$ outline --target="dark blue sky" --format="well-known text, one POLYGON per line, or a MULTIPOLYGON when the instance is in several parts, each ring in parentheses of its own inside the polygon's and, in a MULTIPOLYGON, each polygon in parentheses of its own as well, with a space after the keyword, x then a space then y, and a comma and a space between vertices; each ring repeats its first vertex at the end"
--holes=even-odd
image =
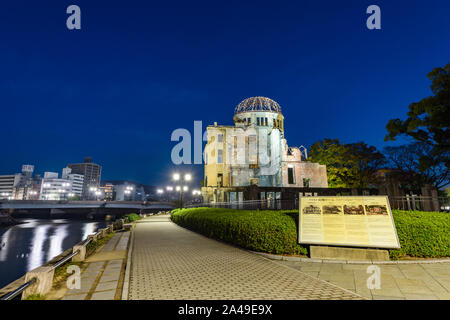
MULTIPOLYGON (((0 174, 19 172, 22 163, 34 164, 37 172, 60 171, 67 163, 82 161, 86 155, 103 165, 103 179, 131 179, 147 184, 165 184, 172 169, 170 152, 175 143, 170 141, 171 132, 177 128, 185 128, 193 132, 193 120, 202 120, 205 126, 216 121, 220 124, 231 124, 235 105, 249 96, 266 96, 275 100, 282 106, 288 143, 293 146, 310 145, 323 138, 338 138, 346 142, 364 141, 380 148, 384 147, 385 125, 390 118, 404 118, 409 104, 431 94, 426 74, 434 67, 443 66, 450 61, 449 0, 435 1, 227 1, 63 1, 32 1, 7 0, 0 3, 0 106, 2 143, 0 161, 0 174), (82 30, 72 32, 66 28, 66 7, 72 4, 80 5, 82 13, 82 30), (367 30, 365 9, 372 4, 381 6, 382 30, 367 30)), ((196 178, 201 178, 203 168, 197 165, 196 178)))

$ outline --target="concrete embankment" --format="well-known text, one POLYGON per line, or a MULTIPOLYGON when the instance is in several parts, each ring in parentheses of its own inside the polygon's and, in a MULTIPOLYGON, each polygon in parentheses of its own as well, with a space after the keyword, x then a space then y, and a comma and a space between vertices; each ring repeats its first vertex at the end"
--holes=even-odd
POLYGON ((16 225, 21 223, 23 223, 16 220, 7 214, 0 214, 0 227, 4 227, 16 225))

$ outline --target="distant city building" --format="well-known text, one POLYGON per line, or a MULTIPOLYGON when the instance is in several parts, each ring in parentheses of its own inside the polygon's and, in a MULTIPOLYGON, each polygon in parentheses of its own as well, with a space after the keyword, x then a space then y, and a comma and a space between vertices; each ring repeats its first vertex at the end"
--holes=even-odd
POLYGON ((84 178, 81 174, 72 174, 70 168, 64 168, 61 179, 58 177, 58 173, 52 172, 45 172, 42 180, 40 192, 40 200, 67 200, 78 197, 81 198, 83 194, 84 178))
POLYGON ((14 199, 14 190, 20 183, 22 179, 22 176, 19 172, 18 174, 6 175, 0 175, 0 200, 10 200, 14 199))
POLYGON ((98 190, 100 185, 101 177, 101 171, 102 167, 95 163, 91 162, 91 158, 87 157, 83 163, 68 164, 67 167, 71 169, 72 174, 78 174, 84 176, 84 181, 82 199, 85 200, 91 200, 97 198, 93 190, 98 190))
POLYGON ((36 185, 40 185, 40 175, 33 178, 34 166, 32 165, 22 165, 22 172, 11 175, 4 175, 0 176, 0 199, 19 200, 27 200, 39 195, 36 191, 36 185))
POLYGON ((109 183, 107 183, 102 186, 99 187, 100 190, 103 196, 103 200, 110 201, 114 200, 115 196, 114 189, 114 185, 109 183))
POLYGON ((63 179, 70 180, 71 182, 71 193, 75 196, 81 199, 83 195, 84 181, 84 176, 80 174, 71 173, 72 169, 67 167, 63 169, 62 178, 63 179))
POLYGON ((139 184, 135 183, 124 181, 122 183, 114 185, 114 201, 144 201, 146 198, 146 194, 144 186, 139 184))

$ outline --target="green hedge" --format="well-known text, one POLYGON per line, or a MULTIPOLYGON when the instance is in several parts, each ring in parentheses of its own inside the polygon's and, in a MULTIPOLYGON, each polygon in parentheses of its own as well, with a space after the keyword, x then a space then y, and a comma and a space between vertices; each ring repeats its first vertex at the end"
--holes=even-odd
POLYGON ((142 218, 137 214, 135 213, 131 213, 124 216, 124 219, 125 217, 127 223, 130 223, 138 220, 142 218))
MULTIPOLYGON (((245 248, 256 251, 278 254, 299 255, 307 255, 307 247, 297 244, 297 237, 298 211, 258 211, 211 208, 195 208, 191 209, 177 209, 172 211, 171 219, 177 224, 212 238, 218 239, 245 248)), ((402 248, 390 251, 391 259, 397 259, 404 256, 433 258, 450 256, 450 215, 446 213, 409 211, 411 212, 394 210, 393 214, 399 238, 402 248)))
POLYGON ((395 223, 401 246, 401 249, 390 250, 390 255, 392 259, 397 259, 403 256, 430 258, 446 257, 450 256, 450 213, 393 210, 393 214, 395 223))
POLYGON ((213 208, 194 208, 181 210, 177 209, 172 211, 171 219, 176 223, 182 226, 207 236, 237 245, 251 250, 278 254, 307 255, 307 249, 297 243, 297 229, 295 220, 285 211, 262 211, 236 210, 213 208))

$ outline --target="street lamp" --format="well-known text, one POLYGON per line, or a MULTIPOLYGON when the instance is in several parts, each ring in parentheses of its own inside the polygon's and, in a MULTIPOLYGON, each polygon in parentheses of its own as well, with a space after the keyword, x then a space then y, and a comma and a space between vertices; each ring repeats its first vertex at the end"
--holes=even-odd
MULTIPOLYGON (((176 186, 175 190, 180 192, 180 206, 182 209, 183 205, 183 193, 189 189, 188 186, 184 185, 186 186, 176 186)), ((192 179, 192 175, 188 173, 186 174, 184 174, 183 178, 184 182, 188 182, 189 183, 192 179)), ((177 182, 181 180, 181 176, 180 173, 174 173, 173 176, 173 180, 177 182)))

